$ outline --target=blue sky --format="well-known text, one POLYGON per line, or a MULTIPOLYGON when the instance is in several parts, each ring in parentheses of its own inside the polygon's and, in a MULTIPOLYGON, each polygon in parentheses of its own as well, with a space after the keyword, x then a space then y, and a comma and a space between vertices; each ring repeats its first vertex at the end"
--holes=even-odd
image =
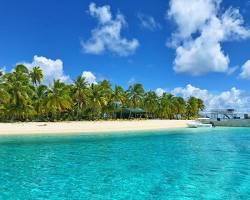
POLYGON ((188 5, 186 0, 148 0, 143 2, 139 1, 95 0, 97 1, 79 0, 70 1, 66 0, 57 1, 53 0, 1 0, 0 13, 0 68, 10 71, 16 63, 24 63, 31 67, 36 64, 40 64, 45 69, 48 82, 56 77, 65 80, 73 79, 84 71, 93 76, 94 81, 109 79, 113 83, 127 87, 130 82, 140 82, 148 89, 154 90, 158 88, 184 96, 195 95, 202 98, 212 107, 219 106, 212 102, 219 98, 221 102, 227 98, 236 98, 232 103, 238 102, 240 108, 248 103, 250 75, 250 58, 250 2, 246 0, 190 0, 188 5), (245 97, 244 102, 237 101, 245 97), (209 99, 203 95, 207 96, 211 95, 209 99), (224 94, 228 92, 228 97, 224 94))

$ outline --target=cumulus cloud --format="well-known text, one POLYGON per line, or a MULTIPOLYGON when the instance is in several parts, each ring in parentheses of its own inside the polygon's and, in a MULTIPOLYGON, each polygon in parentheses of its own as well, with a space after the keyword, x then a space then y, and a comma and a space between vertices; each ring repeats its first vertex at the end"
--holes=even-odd
POLYGON ((170 0, 170 8, 168 12, 169 19, 173 19, 177 26, 177 31, 173 34, 171 43, 169 45, 176 49, 176 57, 174 63, 174 70, 178 73, 185 73, 193 75, 202 75, 211 72, 226 72, 230 71, 229 64, 230 66, 230 58, 223 50, 221 44, 223 42, 249 38, 250 36, 250 30, 244 26, 244 20, 238 9, 232 8, 227 9, 224 13, 221 11, 220 6, 221 0, 170 0))
POLYGON ((217 8, 217 1, 213 0, 191 0, 187 1, 183 0, 171 0, 170 3, 170 8, 168 12, 168 16, 174 19, 174 20, 177 25, 177 33, 175 33, 175 36, 177 36, 181 38, 187 38, 191 36, 191 34, 196 32, 203 27, 204 23, 216 12, 217 8))
POLYGON ((89 85, 93 84, 97 84, 97 79, 96 81, 97 78, 96 77, 92 72, 88 71, 84 71, 82 74, 82 77, 84 77, 86 81, 89 85))
POLYGON ((175 95, 178 95, 183 97, 186 99, 192 96, 199 98, 203 100, 208 110, 218 108, 218 109, 229 108, 234 108, 240 110, 250 110, 250 105, 249 107, 250 99, 250 95, 246 94, 245 92, 238 89, 234 87, 230 90, 228 91, 224 91, 219 94, 213 94, 208 91, 208 90, 195 87, 189 84, 185 87, 180 87, 173 89, 171 93, 175 95))
POLYGON ((64 82, 70 82, 71 80, 69 76, 67 75, 65 75, 63 68, 63 64, 62 60, 58 59, 54 60, 41 56, 39 56, 35 55, 32 62, 30 63, 21 63, 23 64, 30 69, 34 68, 32 67, 38 66, 43 70, 44 78, 43 83, 46 84, 51 84, 53 81, 58 79, 64 82))
POLYGON ((248 60, 242 67, 242 72, 240 74, 240 78, 245 79, 250 79, 250 60, 248 60))
POLYGON ((151 31, 153 31, 161 28, 161 25, 157 22, 156 21, 154 18, 154 17, 140 13, 139 12, 138 16, 137 16, 140 21, 141 25, 141 27, 142 27, 151 31))
POLYGON ((107 51, 111 52, 120 56, 127 56, 134 53, 139 46, 139 41, 136 39, 132 39, 130 40, 124 37, 122 37, 121 33, 122 29, 126 27, 127 25, 125 18, 120 12, 114 18, 112 15, 109 4, 101 7, 97 7, 95 3, 91 3, 89 6, 89 15, 97 19, 98 23, 97 27, 91 31, 91 37, 89 40, 80 42, 85 53, 94 54, 101 54, 107 51))
POLYGON ((161 97, 166 91, 165 90, 161 88, 157 88, 155 92, 158 97, 161 97))

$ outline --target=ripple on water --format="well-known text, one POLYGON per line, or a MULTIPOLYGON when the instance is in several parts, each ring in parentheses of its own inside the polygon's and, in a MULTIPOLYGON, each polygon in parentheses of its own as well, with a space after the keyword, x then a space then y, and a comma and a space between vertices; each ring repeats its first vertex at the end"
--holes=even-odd
POLYGON ((102 136, 81 136, 77 135, 61 136, 4 137, 0 137, 0 199, 63 199, 173 199, 250 199, 250 129, 223 129, 218 128, 198 130, 183 129, 167 131, 149 131, 144 134, 140 133, 102 136))

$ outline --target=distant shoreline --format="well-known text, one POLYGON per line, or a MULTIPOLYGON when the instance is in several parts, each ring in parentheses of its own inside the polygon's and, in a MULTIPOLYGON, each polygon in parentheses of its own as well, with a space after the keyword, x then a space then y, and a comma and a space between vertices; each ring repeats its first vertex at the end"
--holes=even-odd
POLYGON ((16 135, 47 134, 45 135, 52 134, 70 134, 75 133, 88 134, 93 133, 98 134, 112 132, 132 131, 155 130, 159 130, 175 128, 183 128, 187 127, 187 123, 191 121, 188 120, 137 120, 133 121, 92 121, 70 122, 31 122, 9 123, 0 123, 0 136, 16 135))

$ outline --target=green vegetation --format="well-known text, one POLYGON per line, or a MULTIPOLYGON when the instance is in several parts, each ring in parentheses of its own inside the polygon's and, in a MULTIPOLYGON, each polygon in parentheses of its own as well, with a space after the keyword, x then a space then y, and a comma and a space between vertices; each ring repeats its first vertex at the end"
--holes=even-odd
POLYGON ((89 85, 84 78, 80 76, 71 84, 66 84, 56 79, 51 86, 42 85, 43 73, 39 66, 34 67, 32 70, 28 70, 24 65, 17 65, 15 69, 10 73, 4 74, 0 71, 0 121, 52 121, 75 120, 93 120, 106 119, 131 118, 140 117, 154 119, 189 119, 197 117, 199 112, 204 109, 203 101, 192 96, 186 101, 181 97, 176 97, 170 94, 165 93, 159 98, 154 91, 150 91, 146 92, 141 84, 136 84, 132 85, 126 90, 117 85, 112 87, 109 81, 105 80, 98 83, 89 85))

